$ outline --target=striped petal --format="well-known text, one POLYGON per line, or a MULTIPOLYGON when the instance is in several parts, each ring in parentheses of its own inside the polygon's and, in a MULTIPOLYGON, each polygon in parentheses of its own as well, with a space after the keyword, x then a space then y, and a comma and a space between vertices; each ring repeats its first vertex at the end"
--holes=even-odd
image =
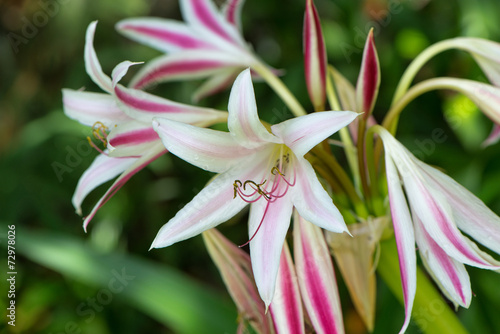
POLYGON ((323 111, 324 107, 326 95, 326 84, 327 60, 324 40, 319 19, 318 14, 314 5, 313 0, 306 0, 306 8, 304 20, 303 35, 304 51, 305 73, 307 87, 310 99, 316 111, 323 111))
POLYGON ((181 0, 180 3, 182 14, 185 21, 190 24, 190 26, 197 30, 198 32, 206 34, 208 32, 212 33, 212 38, 217 37, 216 36, 228 42, 237 44, 241 46, 245 46, 245 43, 235 27, 225 21, 223 17, 216 8, 211 0, 181 0))
POLYGON ((155 142, 159 142, 159 136, 152 127, 151 124, 134 121, 130 121, 112 129, 107 138, 109 151, 109 155, 112 157, 119 157, 140 156, 152 146, 155 142))
POLYGON ((233 166, 238 164, 248 157, 255 155, 255 151, 241 147, 232 137, 230 133, 202 128, 161 118, 153 120, 153 126, 155 130, 159 135, 164 145, 168 150, 182 159, 198 167, 209 171, 218 173, 226 171, 233 166))
POLYGON ((93 21, 88 27, 86 33, 86 40, 84 54, 85 65, 86 71, 93 81, 103 90, 110 93, 112 92, 112 86, 111 79, 103 72, 95 51, 93 45, 93 41, 97 23, 97 21, 93 21))
POLYGON ((72 200, 73 205, 80 216, 82 214, 81 205, 87 195, 99 186, 108 181, 118 176, 130 167, 138 158, 113 158, 101 153, 82 175, 79 180, 74 194, 72 200))
POLYGON ((273 133, 282 139, 285 144, 294 152, 296 156, 301 157, 316 145, 353 121, 359 115, 350 111, 329 111, 327 112, 318 112, 294 118, 272 126, 271 128, 273 133))
POLYGON ((135 18, 122 20, 116 25, 116 29, 125 36, 137 42, 144 44, 160 51, 168 53, 191 49, 214 49, 214 46, 209 42, 203 39, 184 23, 158 18, 153 18, 146 17, 142 18, 135 18))
POLYGON ((291 197, 294 205, 299 214, 305 219, 315 224, 320 227, 333 232, 341 233, 348 230, 346 226, 343 218, 339 211, 333 203, 331 198, 320 183, 310 163, 303 158, 297 158, 294 162, 296 181, 296 185, 290 189, 291 193, 291 197))
POLYGON ((233 85, 229 100, 228 110, 229 114, 228 121, 228 127, 231 134, 239 144, 247 148, 254 148, 269 142, 280 143, 279 139, 272 135, 264 126, 260 121, 258 116, 256 102, 251 77, 250 70, 246 68, 237 78, 233 85))
POLYGON ((250 243, 250 253, 255 280, 261 297, 267 307, 271 304, 275 291, 276 280, 280 263, 281 254, 285 237, 289 227, 293 207, 291 202, 286 196, 278 199, 271 203, 265 200, 259 200, 251 205, 249 221, 249 234, 252 239, 250 243))
POLYGON ((79 91, 68 89, 62 89, 64 112, 68 117, 88 126, 92 126, 97 122, 103 123, 106 127, 111 128, 117 125, 132 120, 118 106, 114 97, 108 94, 79 91))
POLYGON ((167 152, 166 151, 163 146, 163 145, 159 144, 152 147, 143 155, 139 158, 118 177, 112 185, 96 204, 93 209, 88 216, 85 217, 83 225, 85 232, 89 223, 93 218, 97 212, 119 189, 134 175, 160 156, 167 152))
POLYGON ((141 89, 162 82, 187 79, 198 79, 220 73, 227 67, 238 67, 247 66, 243 58, 238 58, 233 55, 220 51, 198 50, 192 51, 185 51, 160 57, 153 60, 140 70, 132 80, 130 86, 137 89, 141 89))
POLYGON ((373 29, 371 29, 366 41, 363 56, 362 64, 356 88, 357 112, 364 113, 363 117, 366 119, 371 115, 377 96, 380 83, 380 69, 378 57, 374 42, 373 29))
POLYGON ((422 223, 417 215, 413 215, 415 227, 415 234, 416 240, 422 260, 426 268, 445 295, 457 305, 468 308, 470 304, 472 295, 471 291, 470 280, 464 265, 450 257, 446 253, 432 238, 426 231, 422 223))
POLYGON ((405 311, 405 319, 400 334, 404 333, 409 326, 416 290, 416 267, 415 236, 409 209, 401 186, 400 179, 393 161, 391 157, 387 153, 388 149, 386 146, 386 173, 390 207, 398 253, 401 279, 403 292, 405 311))
POLYGON ((302 306, 299 289, 297 281, 297 277, 288 246, 285 242, 282 250, 276 284, 276 288, 273 300, 270 306, 270 310, 273 320, 275 330, 277 334, 288 334, 305 333, 302 306))
POLYGON ((150 123, 154 117, 162 117, 185 123, 196 124, 200 124, 206 126, 223 121, 227 120, 227 112, 223 112, 212 109, 192 106, 175 102, 135 89, 126 88, 120 84, 115 87, 115 94, 119 105, 124 112, 131 117, 137 120, 150 123))
POLYGON ((153 242, 151 248, 160 248, 169 246, 175 243, 195 236, 226 221, 231 218, 243 209, 248 204, 239 197, 234 195, 234 189, 233 185, 236 180, 240 180, 255 179, 255 175, 259 174, 260 164, 247 164, 237 165, 224 173, 218 175, 201 191, 187 204, 168 222, 161 228, 153 242))
POLYGON ((296 212, 294 216, 294 252, 299 284, 305 307, 316 333, 323 334, 327 334, 344 333, 344 329, 340 302, 334 270, 330 254, 323 234, 320 228, 307 221, 296 212))
POLYGON ((241 11, 245 0, 227 0, 223 7, 223 11, 226 21, 230 23, 234 26, 240 31, 241 31, 241 11))
POLYGON ((193 94, 192 98, 194 102, 198 102, 204 98, 223 91, 230 86, 234 81, 239 72, 239 68, 233 69, 229 68, 228 69, 220 73, 215 74, 198 88, 193 94))

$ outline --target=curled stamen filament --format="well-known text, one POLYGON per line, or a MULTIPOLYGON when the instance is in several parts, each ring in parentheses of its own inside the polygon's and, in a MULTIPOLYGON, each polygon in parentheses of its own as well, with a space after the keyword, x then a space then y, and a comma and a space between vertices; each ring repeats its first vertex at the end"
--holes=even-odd
POLYGON ((99 122, 94 123, 93 127, 92 128, 93 137, 101 141, 104 145, 105 146, 107 146, 107 133, 108 127, 106 127, 103 123, 98 121, 99 122))

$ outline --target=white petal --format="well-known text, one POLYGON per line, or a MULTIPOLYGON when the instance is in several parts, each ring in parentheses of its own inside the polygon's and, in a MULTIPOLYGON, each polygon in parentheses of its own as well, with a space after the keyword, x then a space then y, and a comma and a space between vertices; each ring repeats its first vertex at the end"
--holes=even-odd
POLYGON ((200 168, 213 172, 223 172, 240 162, 247 157, 254 155, 257 151, 244 148, 237 143, 229 133, 210 129, 201 128, 186 124, 161 118, 153 120, 153 126, 159 135, 165 147, 174 154, 178 156, 182 159, 200 168))
POLYGON ((224 90, 231 85, 234 81, 240 69, 234 69, 228 68, 228 69, 220 73, 214 75, 200 86, 195 92, 192 96, 193 101, 196 102, 208 96, 215 94, 224 90))
POLYGON ((112 129, 112 130, 107 138, 109 151, 110 156, 115 157, 140 156, 145 152, 153 145, 157 144, 160 140, 159 136, 152 127, 151 124, 134 121, 129 121, 131 122, 124 123, 112 129))
POLYGON ((93 81, 103 90, 107 92, 111 93, 112 89, 112 83, 110 77, 103 72, 95 51, 93 45, 93 40, 96 28, 97 22, 98 21, 94 21, 87 27, 85 48, 84 55, 86 71, 93 81))
POLYGON ((331 198, 322 186, 309 162, 303 158, 298 157, 293 161, 296 177, 296 185, 289 189, 292 193, 291 198, 296 209, 302 217, 320 227, 333 232, 337 232, 341 233, 348 230, 346 226, 343 218, 339 211, 333 203, 331 198))
POLYGON ((294 118, 272 126, 272 132, 277 136, 281 138, 284 142, 296 155, 301 157, 316 145, 353 121, 359 115, 350 111, 329 111, 325 112, 318 112, 294 118))
POLYGON ((82 214, 81 205, 84 200, 89 193, 102 184, 114 178, 129 168, 138 158, 113 158, 109 157, 104 154, 100 154, 82 175, 79 180, 74 194, 72 200, 73 205, 75 208, 77 213, 81 215, 82 214))
POLYGON ((228 108, 229 115, 228 122, 229 131, 234 137, 238 143, 247 148, 254 148, 267 142, 279 143, 281 141, 270 133, 259 120, 251 76, 250 70, 246 69, 236 78, 231 91, 228 108))
POLYGON ((113 69, 112 74, 112 83, 113 89, 117 84, 127 73, 129 68, 134 65, 142 64, 144 62, 136 62, 124 61, 120 63, 113 69))
POLYGON ((261 297, 267 308, 272 301, 274 294, 281 253, 286 234, 289 227, 293 207, 290 199, 285 196, 272 202, 268 202, 262 198, 251 205, 249 221, 249 234, 250 238, 254 236, 250 244, 250 253, 255 280, 261 297))

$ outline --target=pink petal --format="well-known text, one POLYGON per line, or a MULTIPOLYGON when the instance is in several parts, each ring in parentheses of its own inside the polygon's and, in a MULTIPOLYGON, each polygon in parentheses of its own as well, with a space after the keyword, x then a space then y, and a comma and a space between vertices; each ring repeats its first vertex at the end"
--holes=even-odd
POLYGON ((195 236, 226 221, 231 218, 243 209, 248 204, 238 196, 234 197, 234 189, 233 185, 236 180, 240 180, 257 179, 256 175, 260 173, 262 158, 254 164, 245 164, 237 165, 224 173, 217 176, 187 204, 167 223, 161 228, 152 244, 151 248, 160 248, 169 246, 175 243, 195 236))
POLYGON ((249 68, 239 75, 233 85, 230 96, 228 110, 229 111, 228 124, 229 130, 239 144, 247 148, 254 148, 265 143, 272 142, 281 142, 269 132, 260 121, 258 115, 254 92, 249 68))
POLYGON ((254 236, 250 243, 250 253, 255 280, 261 297, 267 307, 271 304, 275 291, 276 280, 278 273, 282 248, 289 227, 293 207, 290 199, 285 196, 272 202, 262 199, 252 204, 251 207, 249 221, 249 234, 250 238, 254 236), (255 233, 260 224, 260 229, 255 233))
POLYGON ((391 157, 387 152, 389 148, 385 147, 386 151, 386 171, 389 199, 395 237, 397 245, 404 301, 405 311, 405 320, 402 328, 400 334, 404 333, 408 327, 410 322, 412 309, 416 291, 416 266, 415 239, 412 221, 406 200, 401 187, 400 179, 393 161, 391 157))
POLYGON ((380 83, 380 69, 378 57, 373 36, 373 28, 367 38, 364 51, 362 64, 356 88, 357 111, 364 113, 364 118, 367 119, 370 115, 373 109, 377 96, 380 83))
POLYGON ((80 216, 82 214, 81 205, 88 194, 102 184, 114 178, 129 168, 138 158, 111 158, 104 154, 100 154, 83 174, 79 180, 74 194, 72 200, 73 205, 80 216))
POLYGON ((157 58, 148 63, 133 79, 130 84, 132 88, 140 89, 162 82, 175 80, 194 79, 202 78, 219 73, 224 69, 228 67, 237 67, 245 66, 246 62, 244 62, 230 54, 216 51, 195 50, 197 51, 185 51, 157 58))
POLYGON ((212 109, 192 106, 171 101, 139 90, 126 88, 120 84, 115 87, 115 94, 118 100, 119 105, 125 113, 137 120, 144 122, 150 123, 154 117, 162 117, 185 123, 196 124, 202 124, 206 126, 227 120, 227 112, 223 112, 212 109))
POLYGON ((330 254, 321 229, 305 220, 297 212, 294 216, 294 252, 299 284, 305 307, 316 333, 332 334, 339 333, 344 333, 344 329, 340 302, 334 270, 330 254))
POLYGON ((443 250, 432 238, 425 230, 420 220, 417 215, 413 215, 414 219, 416 240, 422 260, 427 269, 446 296, 456 304, 468 308, 471 301, 471 290, 469 277, 464 265, 450 257, 443 250))
POLYGON ((226 20, 241 31, 241 11, 245 0, 227 0, 223 8, 223 12, 226 20))
POLYGON ((489 136, 484 142, 482 145, 484 147, 492 145, 497 143, 500 139, 500 126, 496 124, 494 124, 492 131, 489 136))
POLYGON ((64 113, 70 118, 74 119, 87 126, 93 126, 96 122, 100 122, 110 129, 114 126, 131 120, 132 119, 128 116, 117 106, 116 101, 112 96, 108 94, 87 92, 83 91, 78 91, 67 89, 62 89, 64 113))
POLYGON ((95 51, 93 45, 93 41, 97 23, 97 21, 94 21, 87 27, 85 48, 84 55, 86 71, 93 81, 103 90, 107 92, 112 92, 112 86, 111 79, 103 72, 95 51))
POLYGON ((162 145, 155 145, 148 150, 145 154, 138 159, 125 171, 119 176, 108 190, 95 206, 89 215, 85 217, 83 225, 84 229, 86 230, 89 223, 93 218, 97 212, 118 190, 134 175, 160 156, 167 152, 162 145))
POLYGON ((225 21, 214 5, 211 0, 181 0, 180 3, 183 16, 186 22, 190 24, 195 29, 201 32, 210 32, 226 41, 244 46, 245 44, 235 27, 225 21))
POLYGON ((159 135, 164 145, 168 150, 182 159, 200 168, 217 173, 226 171, 233 166, 242 162, 242 160, 252 156, 256 151, 244 148, 234 141, 230 133, 202 128, 178 122, 168 120, 164 118, 158 118, 153 122, 153 126, 159 135))
POLYGON ((300 158, 316 145, 353 121, 359 115, 350 111, 329 111, 327 112, 318 112, 294 118, 272 126, 271 129, 274 134, 283 140, 284 143, 300 158))
POLYGON ((297 158, 293 163, 295 169, 296 185, 290 189, 291 193, 291 197, 294 205, 299 214, 307 220, 327 230, 340 233, 348 231, 343 218, 339 211, 333 203, 331 198, 320 183, 310 163, 303 158, 297 158))
POLYGON ((109 151, 110 156, 115 157, 139 156, 148 150, 151 146, 160 141, 160 139, 158 135, 152 127, 151 124, 133 121, 122 124, 112 130, 107 138, 109 151))
POLYGON ((161 51, 166 52, 175 52, 188 49, 214 49, 213 45, 199 36, 190 28, 183 23, 159 18, 134 18, 122 20, 117 24, 116 29, 125 36, 137 42, 144 44, 161 51))
POLYGON ((273 300, 270 306, 270 310, 273 320, 275 330, 277 334, 286 334, 305 333, 301 299, 295 270, 287 243, 285 242, 282 250, 276 284, 276 288, 273 300))
POLYGON ((313 0, 307 0, 304 22, 303 35, 304 50, 305 72, 307 87, 310 99, 312 102, 316 111, 324 110, 326 94, 326 70, 327 63, 325 45, 318 14, 314 5, 313 0))

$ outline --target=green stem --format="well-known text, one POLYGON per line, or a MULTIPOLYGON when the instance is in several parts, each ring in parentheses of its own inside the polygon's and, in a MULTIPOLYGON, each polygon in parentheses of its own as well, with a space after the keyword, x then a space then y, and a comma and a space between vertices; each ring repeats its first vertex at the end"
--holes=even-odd
MULTIPOLYGON (((417 268, 417 289, 412 312, 412 319, 420 328, 425 334, 468 334, 468 332, 460 322, 455 313, 451 310, 433 284, 427 277, 420 268, 417 268)), ((403 305, 403 297, 400 276, 397 248, 395 239, 380 242, 381 250, 377 271, 385 282, 391 291, 403 305)))
POLYGON ((281 98, 295 116, 302 116, 308 114, 305 110, 295 97, 279 78, 265 65, 261 63, 257 63, 251 68, 258 73, 281 98))

